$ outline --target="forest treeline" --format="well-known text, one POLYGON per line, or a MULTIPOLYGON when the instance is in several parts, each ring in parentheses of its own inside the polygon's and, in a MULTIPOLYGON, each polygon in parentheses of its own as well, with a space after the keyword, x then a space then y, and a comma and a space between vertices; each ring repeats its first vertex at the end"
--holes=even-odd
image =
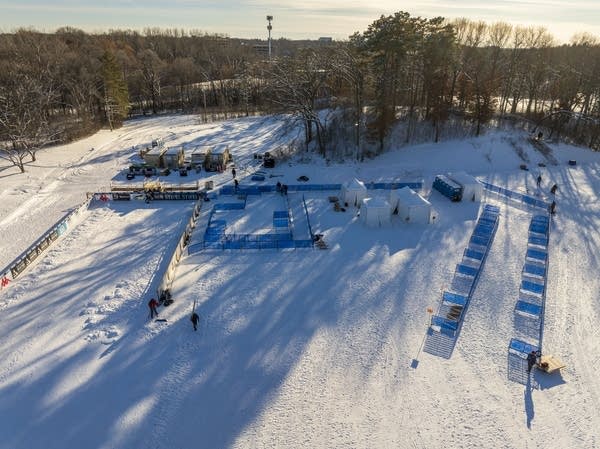
POLYGON ((67 141, 96 132, 101 127, 118 128, 127 117, 172 112, 192 112, 207 120, 255 114, 286 113, 304 124, 304 144, 325 154, 336 151, 340 142, 356 151, 356 157, 383 151, 392 129, 401 129, 406 143, 418 137, 436 141, 443 139, 450 127, 463 126, 478 135, 489 122, 507 118, 555 137, 561 136, 594 149, 600 148, 600 41, 590 34, 577 34, 568 45, 558 45, 547 29, 498 23, 489 24, 463 19, 423 18, 400 12, 375 20, 367 29, 339 42, 276 40, 270 59, 264 42, 172 29, 147 29, 142 32, 117 30, 101 34, 89 34, 73 28, 62 28, 51 34, 28 29, 0 35, 0 156, 24 170, 24 161, 35 158, 36 151, 48 144, 67 141))

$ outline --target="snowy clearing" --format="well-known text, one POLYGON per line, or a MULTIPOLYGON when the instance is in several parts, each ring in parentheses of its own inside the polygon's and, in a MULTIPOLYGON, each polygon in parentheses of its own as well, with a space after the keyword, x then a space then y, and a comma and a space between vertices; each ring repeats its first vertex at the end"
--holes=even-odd
MULTIPOLYGON (((194 205, 193 201, 111 201, 106 204, 96 201, 78 217, 76 225, 1 293, 0 358, 0 449, 85 448, 422 448, 539 447, 590 448, 600 446, 600 383, 594 369, 600 360, 599 302, 600 206, 600 156, 584 149, 550 144, 558 165, 536 166, 547 159, 525 142, 526 135, 496 132, 481 138, 402 148, 365 163, 328 164, 316 157, 279 163, 261 185, 292 184, 303 174, 315 183, 342 183, 356 178, 366 182, 425 181, 421 194, 430 201, 439 218, 431 225, 406 224, 394 216, 389 226, 374 228, 363 225, 352 204, 343 212, 334 211, 327 192, 304 194, 313 231, 323 234, 329 249, 265 250, 204 250, 183 258, 176 272, 172 306, 158 308, 163 322, 148 321, 147 302, 154 293, 194 205), (550 235, 543 348, 567 364, 559 374, 534 371, 530 384, 510 380, 506 357, 509 341, 524 331, 514 314, 526 252, 530 219, 540 211, 486 192, 483 203, 453 203, 430 187, 436 174, 462 170, 499 186, 548 200, 550 185, 558 183, 557 208, 550 235), (499 225, 450 358, 438 357, 423 350, 430 307, 437 311, 443 291, 449 288, 483 204, 500 206, 499 225), (523 162, 512 143, 521 138, 530 171, 518 169, 523 162), (189 318, 194 302, 202 321, 194 333, 189 318), (537 173, 542 173, 541 189, 536 188, 537 173)), ((0 166, 0 231, 3 236, 0 267, 6 266, 70 210, 85 200, 85 192, 104 191, 137 157, 130 147, 147 144, 155 136, 164 136, 168 146, 229 143, 243 185, 259 167, 252 155, 280 146, 277 119, 255 118, 200 125, 192 115, 133 120, 116 132, 101 131, 88 139, 44 151, 23 176, 10 167, 0 166)), ((247 210, 222 213, 235 232, 267 232, 274 212, 285 204, 277 193, 248 198, 247 210)), ((230 172, 198 175, 218 186, 232 184, 230 172)), ((298 192, 289 192, 289 202, 300 201, 298 192)))

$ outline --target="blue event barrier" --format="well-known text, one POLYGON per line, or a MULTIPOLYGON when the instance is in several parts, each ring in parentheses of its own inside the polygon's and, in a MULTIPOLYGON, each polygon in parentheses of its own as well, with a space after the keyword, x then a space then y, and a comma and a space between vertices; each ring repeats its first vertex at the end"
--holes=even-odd
POLYGON ((515 312, 524 315, 529 316, 533 318, 539 319, 542 310, 542 306, 535 304, 522 300, 518 300, 515 308, 515 312))
MULTIPOLYGON (((276 185, 238 185, 237 189, 234 185, 227 185, 219 188, 219 193, 223 195, 248 194, 253 195, 260 195, 261 193, 276 192, 276 185)), ((404 187, 409 187, 414 190, 421 190, 423 187, 423 182, 371 182, 365 184, 365 188, 370 189, 389 190, 400 189, 404 187)), ((343 184, 333 183, 335 184, 287 184, 288 192, 316 191, 340 190, 343 184)), ((263 175, 257 175, 260 177, 263 175)))
POLYGON ((241 210, 245 209, 245 204, 241 202, 237 203, 223 203, 215 204, 213 207, 215 211, 230 210, 241 210))
POLYGON ((531 344, 515 338, 512 338, 509 344, 509 352, 519 356, 519 357, 526 358, 528 354, 532 351, 537 351, 539 348, 535 345, 531 344))
POLYGON ((479 180, 483 185, 485 189, 498 194, 515 200, 531 206, 540 208, 548 210, 550 204, 546 202, 531 196, 518 193, 492 184, 484 181, 479 180))
POLYGON ((539 265, 530 263, 526 263, 524 266, 523 270, 523 274, 535 277, 545 278, 546 274, 546 267, 543 265, 539 265))
POLYGON ((484 253, 468 248, 464 251, 464 257, 480 261, 484 258, 484 253))
POLYGON ((444 291, 442 296, 442 300, 447 303, 452 304, 463 306, 467 304, 468 300, 467 296, 459 295, 459 294, 446 291, 444 291))
POLYGON ((460 264, 458 264, 456 268, 456 272, 460 274, 474 277, 478 274, 479 270, 475 268, 466 265, 460 264))
POLYGON ((485 205, 471 236, 469 244, 477 245, 483 249, 466 248, 463 254, 463 260, 467 258, 479 262, 479 267, 474 267, 463 263, 457 264, 450 291, 444 291, 442 295, 442 301, 437 314, 432 316, 430 328, 435 332, 429 334, 425 343, 425 351, 440 355, 447 355, 448 345, 442 344, 436 350, 435 342, 439 341, 436 335, 443 334, 455 340, 459 331, 461 322, 476 285, 496 230, 499 216, 499 208, 495 206, 485 205))
POLYGON ((545 251, 533 249, 529 248, 526 253, 526 258, 534 260, 541 262, 546 262, 547 256, 547 252, 545 251))
POLYGON ((521 285, 521 290, 522 292, 538 296, 542 296, 544 292, 544 285, 529 281, 526 280, 522 280, 521 285))
POLYGON ((530 235, 528 239, 528 244, 543 247, 547 247, 548 243, 548 238, 547 236, 543 237, 535 236, 530 235))

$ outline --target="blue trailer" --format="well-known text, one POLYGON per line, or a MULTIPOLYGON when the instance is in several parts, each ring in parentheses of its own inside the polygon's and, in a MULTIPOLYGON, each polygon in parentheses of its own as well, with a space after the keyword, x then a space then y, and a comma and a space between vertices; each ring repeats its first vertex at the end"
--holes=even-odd
POLYGON ((437 175, 433 183, 433 188, 448 198, 452 201, 461 201, 463 192, 463 187, 459 184, 446 176, 442 175, 437 175))

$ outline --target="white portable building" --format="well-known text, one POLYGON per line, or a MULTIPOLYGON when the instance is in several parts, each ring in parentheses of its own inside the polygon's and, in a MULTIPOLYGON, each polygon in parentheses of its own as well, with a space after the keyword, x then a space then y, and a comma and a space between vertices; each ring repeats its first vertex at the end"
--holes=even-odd
POLYGON ((184 165, 184 151, 182 147, 170 147, 165 150, 163 157, 165 167, 171 169, 177 169, 184 165))
POLYGON ((362 200, 362 204, 360 214, 361 219, 364 224, 375 227, 380 226, 389 225, 391 221, 391 211, 389 202, 380 197, 376 197, 372 198, 366 198, 362 200))
POLYGON ((150 150, 145 153, 143 157, 145 164, 155 167, 162 168, 164 167, 164 154, 167 148, 157 146, 150 149, 150 150))
POLYGON ((465 201, 474 201, 478 202, 482 200, 483 194, 483 185, 474 177, 470 175, 465 172, 449 173, 448 175, 450 178, 458 183, 463 187, 462 200, 465 201))
POLYGON ((342 186, 342 194, 343 202, 351 206, 356 206, 360 207, 362 200, 366 198, 367 194, 367 189, 364 183, 355 178, 354 180, 346 183, 342 186))
POLYGON ((400 218, 404 221, 413 223, 426 224, 431 223, 433 215, 431 203, 422 197, 417 193, 408 187, 396 190, 392 190, 390 194, 391 212, 397 211, 400 218))
POLYGON ((208 158, 210 155, 212 150, 212 146, 203 145, 205 146, 198 146, 193 149, 190 156, 190 160, 191 164, 197 167, 204 167, 207 162, 208 158))

